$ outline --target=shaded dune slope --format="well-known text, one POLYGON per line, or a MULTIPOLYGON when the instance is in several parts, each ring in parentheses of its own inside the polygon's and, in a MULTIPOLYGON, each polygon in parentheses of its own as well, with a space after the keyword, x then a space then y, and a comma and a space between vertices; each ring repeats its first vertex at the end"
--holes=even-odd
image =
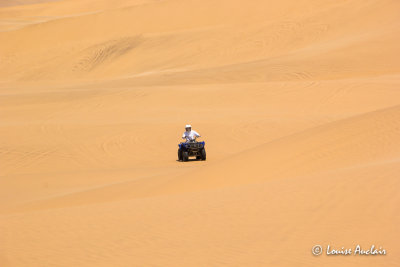
POLYGON ((397 122, 400 118, 400 106, 395 106, 323 125, 284 137, 242 152, 220 162, 207 165, 189 175, 185 174, 179 177, 164 176, 158 176, 120 183, 93 189, 87 188, 83 192, 73 193, 66 196, 55 197, 36 203, 26 204, 26 209, 44 208, 93 203, 99 200, 105 201, 143 197, 149 197, 157 195, 183 193, 213 189, 223 187, 267 182, 271 180, 293 177, 299 177, 299 179, 307 175, 323 174, 345 169, 360 168, 388 163, 398 163, 400 156, 400 129, 397 122))

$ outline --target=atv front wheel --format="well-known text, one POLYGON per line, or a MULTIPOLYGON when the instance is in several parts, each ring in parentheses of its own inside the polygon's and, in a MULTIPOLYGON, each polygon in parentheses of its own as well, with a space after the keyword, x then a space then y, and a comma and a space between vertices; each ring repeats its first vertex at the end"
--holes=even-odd
POLYGON ((201 150, 201 160, 206 160, 206 152, 204 148, 201 150))
POLYGON ((182 152, 182 159, 184 162, 188 161, 189 156, 188 152, 182 152))

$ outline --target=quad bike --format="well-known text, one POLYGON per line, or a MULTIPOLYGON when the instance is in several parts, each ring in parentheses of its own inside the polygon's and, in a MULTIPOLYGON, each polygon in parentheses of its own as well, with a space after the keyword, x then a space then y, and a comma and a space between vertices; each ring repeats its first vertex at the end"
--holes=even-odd
POLYGON ((183 142, 178 145, 179 146, 178 153, 178 160, 180 161, 184 161, 184 162, 188 161, 189 157, 196 157, 196 160, 206 160, 205 142, 204 141, 198 142, 195 140, 191 140, 193 141, 183 142))

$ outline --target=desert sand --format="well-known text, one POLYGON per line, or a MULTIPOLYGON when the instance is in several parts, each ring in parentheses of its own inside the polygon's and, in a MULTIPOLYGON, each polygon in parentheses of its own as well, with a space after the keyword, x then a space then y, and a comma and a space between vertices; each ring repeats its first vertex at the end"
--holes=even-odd
POLYGON ((278 1, 210 0, 66 0, 52 1, 0 1, 0 266, 400 266, 400 245, 398 241, 400 220, 400 3, 396 0, 282 0, 278 1), (177 145, 187 122, 206 140, 207 161, 177 162, 177 145), (311 248, 316 245, 352 248, 359 244, 367 250, 372 245, 385 248, 385 256, 313 256, 311 248))

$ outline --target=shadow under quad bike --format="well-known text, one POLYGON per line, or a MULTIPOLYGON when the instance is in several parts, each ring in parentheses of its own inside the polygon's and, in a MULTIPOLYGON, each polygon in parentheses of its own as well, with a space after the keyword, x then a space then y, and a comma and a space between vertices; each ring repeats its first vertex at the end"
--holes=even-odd
POLYGON ((193 141, 183 142, 178 145, 179 146, 178 153, 178 159, 179 161, 183 161, 185 162, 189 160, 189 157, 196 157, 196 160, 206 160, 205 142, 204 141, 198 142, 195 140, 191 140, 193 141))

